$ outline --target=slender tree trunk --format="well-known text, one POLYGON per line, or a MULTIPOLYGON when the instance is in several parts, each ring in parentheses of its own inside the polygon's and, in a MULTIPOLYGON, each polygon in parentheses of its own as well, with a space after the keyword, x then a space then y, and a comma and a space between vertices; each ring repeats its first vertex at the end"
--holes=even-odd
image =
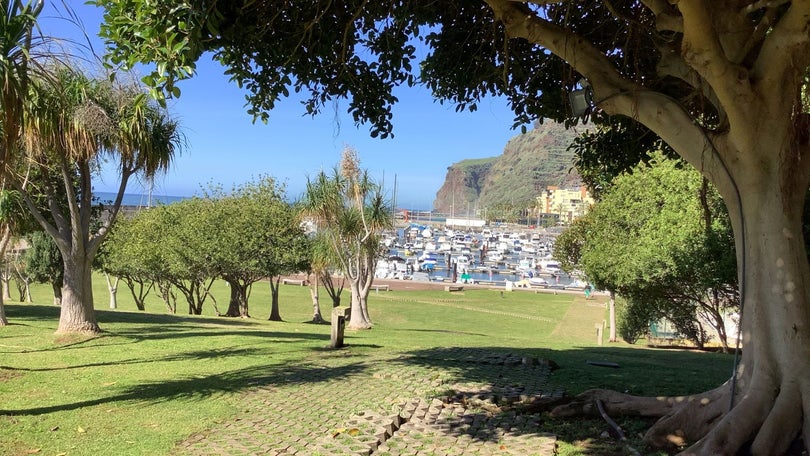
POLYGON ((8 301, 12 301, 11 290, 11 278, 12 274, 10 266, 8 264, 9 259, 4 257, 3 256, 4 262, 3 266, 2 285, 2 300, 8 301))
POLYGON ((172 286, 170 283, 159 281, 157 284, 158 289, 162 299, 168 310, 171 314, 176 314, 177 310, 176 296, 171 292, 172 286))
POLYGON ((368 298, 373 281, 376 267, 376 262, 373 258, 365 257, 360 264, 364 265, 360 268, 359 277, 360 308, 363 314, 363 318, 371 327, 372 323, 368 309, 368 298))
POLYGON ((2 278, 2 299, 9 301, 12 299, 10 290, 11 290, 10 286, 11 272, 7 262, 4 262, 2 278))
POLYGON ((52 286, 53 298, 53 304, 56 306, 61 306, 62 304, 62 285, 56 283, 52 283, 51 286, 52 286))
POLYGON ((2 297, 0 297, 0 327, 3 327, 8 325, 8 321, 6 316, 5 307, 5 306, 2 300, 2 297))
MULTIPOLYGON (((11 238, 11 230, 8 224, 4 224, 2 232, 2 236, 0 236, 0 260, 5 268, 6 260, 6 251, 11 238)), ((3 283, 2 289, 3 292, 0 296, 0 326, 6 326, 8 325, 3 298, 7 292, 7 283, 3 283)))
POLYGON ((333 307, 337 307, 341 305, 341 295, 345 285, 345 277, 341 277, 339 286, 335 282, 336 280, 334 276, 330 274, 328 270, 324 270, 319 276, 319 278, 331 299, 333 307))
POLYGON ((117 287, 119 282, 119 278, 117 276, 114 281, 111 281, 109 274, 105 273, 105 277, 109 294, 109 309, 117 309, 117 287))
POLYGON ((616 325, 615 297, 615 293, 611 291, 610 294, 608 306, 609 306, 609 322, 610 326, 609 337, 609 342, 617 342, 616 325))
POLYGON ((311 299, 313 306, 313 314, 312 323, 324 323, 320 307, 319 300, 319 282, 318 278, 319 274, 315 273, 309 273, 308 276, 308 280, 310 283, 309 287, 310 291, 311 299), (311 276, 314 279, 309 280, 311 276))
POLYGON ((70 255, 63 255, 64 269, 64 279, 62 291, 63 296, 59 324, 56 333, 100 333, 101 331, 96 319, 93 303, 91 260, 82 254, 74 252, 70 255))
POLYGON ((126 276, 122 277, 129 290, 138 310, 145 311, 145 299, 155 284, 153 281, 149 286, 145 286, 143 280, 136 280, 131 277, 126 276))
POLYGON ((702 315, 703 319, 711 326, 718 338, 723 353, 728 353, 729 351, 726 331, 725 328, 725 321, 722 314, 722 307, 719 301, 720 299, 718 293, 714 292, 706 296, 707 302, 699 302, 699 311, 702 315))

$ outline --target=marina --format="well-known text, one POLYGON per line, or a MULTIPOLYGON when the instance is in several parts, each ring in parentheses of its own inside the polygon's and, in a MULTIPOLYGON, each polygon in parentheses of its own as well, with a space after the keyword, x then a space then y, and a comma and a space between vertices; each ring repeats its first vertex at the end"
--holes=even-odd
POLYGON ((588 285, 581 277, 564 272, 552 257, 555 234, 532 231, 496 231, 489 228, 460 230, 412 224, 386 234, 383 239, 384 255, 378 261, 375 277, 381 279, 390 279, 485 285, 524 288, 585 289, 588 285))

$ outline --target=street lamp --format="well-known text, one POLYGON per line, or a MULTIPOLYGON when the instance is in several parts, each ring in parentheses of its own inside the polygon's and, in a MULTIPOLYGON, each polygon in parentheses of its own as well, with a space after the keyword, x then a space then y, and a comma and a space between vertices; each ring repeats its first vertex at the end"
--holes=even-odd
POLYGON ((576 84, 581 88, 571 91, 569 94, 569 102, 573 114, 578 117, 587 113, 593 106, 593 91, 589 83, 583 78, 576 84))

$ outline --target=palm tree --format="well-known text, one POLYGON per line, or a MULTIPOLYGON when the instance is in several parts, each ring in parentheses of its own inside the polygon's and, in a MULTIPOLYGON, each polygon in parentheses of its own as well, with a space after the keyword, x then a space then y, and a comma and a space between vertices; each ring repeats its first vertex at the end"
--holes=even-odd
POLYGON ((182 138, 177 124, 150 100, 139 86, 115 84, 108 78, 94 80, 57 62, 52 68, 49 78, 38 78, 31 81, 30 100, 23 125, 27 149, 27 168, 46 178, 26 189, 22 188, 23 175, 10 173, 10 183, 17 189, 36 220, 54 240, 62 255, 65 271, 64 276, 62 309, 57 332, 100 332, 94 313, 91 277, 91 265, 100 245, 117 215, 128 182, 133 176, 140 175, 148 179, 167 168, 182 144, 182 138), (103 218, 93 221, 92 178, 103 161, 117 163, 121 175, 116 198, 103 218), (50 202, 47 217, 34 201, 41 194, 50 202), (57 204, 59 195, 66 195, 66 205, 57 204), (61 185, 51 185, 56 180, 61 185))
POLYGON ((392 227, 393 221, 390 209, 386 207, 381 188, 369 177, 367 172, 360 170, 359 161, 353 148, 345 148, 339 168, 329 177, 323 170, 313 179, 308 180, 306 192, 302 204, 305 215, 316 221, 319 232, 326 236, 343 274, 349 281, 352 296, 351 315, 348 327, 352 329, 370 329, 372 325, 368 310, 367 299, 372 283, 379 251, 381 230, 392 227))
POLYGON ((18 141, 20 137, 23 107, 27 98, 29 82, 32 74, 37 74, 40 67, 32 57, 34 48, 41 39, 34 40, 33 32, 43 4, 40 0, 34 6, 30 2, 25 4, 18 0, 0 0, 3 11, 0 17, 0 96, 2 100, 0 107, 0 130, 3 138, 0 142, 0 165, 8 164, 11 152, 18 150, 18 141))
MULTIPOLYGON (((22 113, 27 96, 29 81, 32 74, 37 74, 39 67, 36 61, 32 59, 34 49, 41 38, 34 39, 33 32, 43 4, 40 0, 34 4, 29 2, 25 4, 18 0, 0 0, 2 11, 0 15, 0 101, 0 174, 0 190, 3 194, 3 201, 7 200, 5 172, 5 168, 13 161, 13 153, 20 150, 19 140, 21 133, 22 113)), ((10 215, 4 210, 2 216, 2 237, 0 241, 0 253, 4 253, 11 238, 10 215)), ((0 292, 0 327, 7 324, 3 302, 3 294, 0 292)))

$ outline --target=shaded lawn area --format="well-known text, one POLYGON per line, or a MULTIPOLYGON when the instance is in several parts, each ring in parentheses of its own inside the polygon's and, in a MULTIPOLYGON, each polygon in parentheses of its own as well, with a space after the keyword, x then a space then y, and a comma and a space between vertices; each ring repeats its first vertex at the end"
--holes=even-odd
MULTIPOLYGON (((260 318, 230 319, 222 317, 167 315, 160 303, 148 303, 149 313, 134 312, 134 306, 122 299, 119 310, 105 310, 106 302, 96 306, 103 334, 94 338, 55 336, 59 309, 51 305, 11 304, 6 308, 11 325, 0 330, 0 445, 4 454, 30 454, 38 449, 42 454, 168 454, 176 443, 194 432, 214 427, 239 411, 241 394, 255 385, 301 385, 321 379, 349 377, 367 368, 366 359, 400 355, 403 363, 437 370, 447 367, 448 360, 468 352, 472 357, 481 352, 506 353, 552 360, 561 367, 550 376, 550 384, 573 394, 598 386, 647 395, 696 393, 716 386, 731 375, 731 356, 678 350, 657 350, 620 343, 597 347, 593 324, 605 319, 605 309, 579 295, 519 293, 502 294, 493 290, 474 290, 451 294, 441 291, 419 291, 372 293, 370 307, 375 329, 346 334, 347 349, 328 353, 329 326, 306 324, 311 317, 311 304, 306 287, 282 287, 281 310, 286 322, 270 322, 261 317, 269 307, 269 292, 255 292, 251 298, 252 314, 260 318), (312 376, 309 358, 335 352, 336 366, 312 376), (601 360, 619 363, 619 369, 590 366, 587 360, 601 360)), ((561 436, 563 454, 588 454, 586 438, 602 426, 597 420, 556 421, 543 423, 561 436)), ((492 370, 481 364, 453 364, 455 375, 471 381, 491 381, 492 370)), ((328 317, 330 308, 324 299, 324 317, 328 317)), ((644 423, 624 422, 631 429, 644 423)))

